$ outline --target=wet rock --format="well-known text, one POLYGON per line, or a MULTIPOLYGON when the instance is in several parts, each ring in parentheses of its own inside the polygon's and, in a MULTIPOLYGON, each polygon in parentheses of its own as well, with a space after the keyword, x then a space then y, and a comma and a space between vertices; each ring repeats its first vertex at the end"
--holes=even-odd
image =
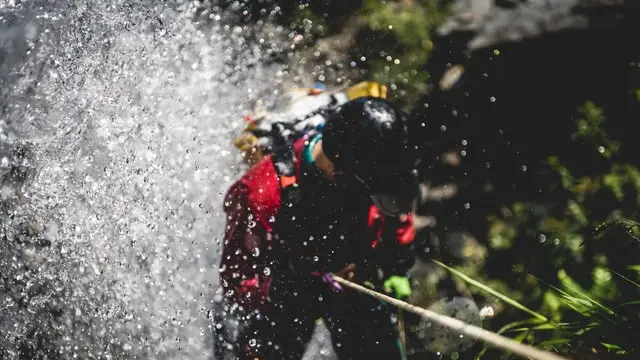
POLYGON ((453 14, 434 34, 434 50, 426 67, 434 80, 429 92, 421 101, 432 106, 421 111, 421 116, 432 120, 424 135, 434 137, 437 133, 438 143, 429 152, 457 154, 455 165, 451 167, 434 164, 424 171, 432 188, 452 182, 457 190, 455 195, 440 202, 424 202, 423 209, 438 220, 437 231, 444 232, 461 228, 471 233, 483 243, 486 232, 486 214, 499 211, 499 204, 511 203, 515 199, 535 198, 540 201, 552 201, 551 195, 540 191, 540 181, 533 180, 545 159, 552 154, 571 156, 580 165, 586 168, 592 166, 585 157, 568 152, 566 144, 577 108, 589 100, 605 109, 610 134, 624 144, 623 152, 630 162, 639 163, 629 154, 637 154, 640 149, 632 131, 628 131, 629 120, 640 115, 633 89, 639 78, 634 59, 640 59, 640 47, 626 40, 624 22, 638 28, 639 8, 624 10, 621 1, 556 0, 552 1, 495 1, 487 8, 485 1, 458 1, 453 14))
MULTIPOLYGON (((428 350, 434 353, 439 353, 445 355, 464 352, 474 345, 476 340, 451 329, 429 320, 424 319, 419 323, 416 335, 428 350)), ((450 298, 444 298, 430 305, 427 309, 440 314, 445 315, 481 328, 482 322, 479 308, 473 299, 466 297, 452 297, 450 298)))

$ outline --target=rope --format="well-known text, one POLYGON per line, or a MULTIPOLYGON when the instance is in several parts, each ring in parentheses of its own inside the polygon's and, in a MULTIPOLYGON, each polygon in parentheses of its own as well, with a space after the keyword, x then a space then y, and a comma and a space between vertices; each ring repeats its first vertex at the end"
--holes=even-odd
POLYGON ((332 274, 333 279, 339 283, 355 290, 391 304, 399 308, 416 314, 449 328, 456 330, 465 335, 485 342, 498 348, 509 351, 523 357, 538 360, 570 360, 547 351, 543 351, 481 328, 461 321, 405 302, 380 293, 338 276, 332 274))

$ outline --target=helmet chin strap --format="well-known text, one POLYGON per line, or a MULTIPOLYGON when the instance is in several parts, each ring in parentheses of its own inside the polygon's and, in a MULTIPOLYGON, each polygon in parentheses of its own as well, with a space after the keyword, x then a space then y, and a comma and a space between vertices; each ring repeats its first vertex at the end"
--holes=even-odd
POLYGON ((370 196, 371 199, 373 203, 379 210, 383 215, 390 217, 400 217, 402 213, 398 213, 392 212, 387 209, 383 206, 382 205, 375 196, 370 196))
POLYGON ((399 218, 403 216, 401 215, 407 215, 407 213, 400 211, 391 211, 375 196, 370 196, 371 199, 373 203, 380 211, 383 215, 390 217, 399 218))

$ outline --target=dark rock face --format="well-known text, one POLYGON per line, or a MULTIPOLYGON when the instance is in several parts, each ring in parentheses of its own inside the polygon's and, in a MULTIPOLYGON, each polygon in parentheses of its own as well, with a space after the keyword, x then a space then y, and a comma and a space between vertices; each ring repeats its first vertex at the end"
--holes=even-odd
POLYGON ((509 42, 515 42, 542 37, 573 30, 592 30, 610 26, 618 27, 621 20, 623 0, 556 0, 534 1, 498 0, 493 5, 491 0, 467 0, 458 2, 453 6, 454 14, 437 30, 437 36, 446 37, 457 33, 466 32, 470 38, 465 47, 470 50, 474 50, 509 42))
POLYGON ((427 67, 432 77, 431 92, 422 100, 426 107, 419 112, 427 124, 424 136, 431 140, 426 152, 435 159, 444 151, 453 149, 461 155, 461 164, 453 171, 444 165, 432 165, 425 172, 425 177, 436 184, 455 179, 462 189, 454 199, 431 207, 442 227, 467 227, 480 236, 485 234, 485 215, 510 200, 551 199, 553 194, 541 191, 539 163, 551 155, 558 154, 572 159, 585 168, 602 166, 575 149, 565 146, 573 128, 576 109, 590 100, 604 109, 607 132, 622 143, 621 156, 631 159, 640 149, 628 121, 638 115, 634 89, 638 84, 637 60, 639 47, 624 36, 630 29, 622 27, 623 21, 637 29, 639 10, 623 8, 621 1, 557 1, 498 2, 494 5, 476 1, 454 7, 456 13, 435 34, 435 49, 427 67))

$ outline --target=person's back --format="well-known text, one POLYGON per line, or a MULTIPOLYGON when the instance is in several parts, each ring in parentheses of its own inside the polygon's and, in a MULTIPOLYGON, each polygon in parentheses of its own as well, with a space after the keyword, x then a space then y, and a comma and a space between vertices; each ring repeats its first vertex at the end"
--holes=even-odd
POLYGON ((352 271, 358 281, 382 282, 375 275, 381 269, 386 279, 404 275, 413 259, 409 246, 414 236, 411 220, 411 200, 416 195, 417 183, 411 179, 415 174, 405 164, 414 164, 407 140, 408 122, 407 117, 381 100, 364 98, 348 103, 328 121, 324 134, 313 134, 298 141, 292 146, 279 149, 256 165, 231 188, 225 200, 225 210, 228 215, 221 266, 221 279, 228 299, 255 311, 239 341, 239 356, 280 359, 300 358, 318 317, 323 317, 332 332, 334 347, 342 358, 372 355, 394 358, 401 357, 387 311, 377 302, 350 291, 336 292, 322 280, 324 274, 352 271), (395 159, 386 156, 404 152, 410 159, 395 159), (370 147, 377 142, 386 155, 370 147), (365 328, 372 333, 367 336, 361 333, 365 328))

